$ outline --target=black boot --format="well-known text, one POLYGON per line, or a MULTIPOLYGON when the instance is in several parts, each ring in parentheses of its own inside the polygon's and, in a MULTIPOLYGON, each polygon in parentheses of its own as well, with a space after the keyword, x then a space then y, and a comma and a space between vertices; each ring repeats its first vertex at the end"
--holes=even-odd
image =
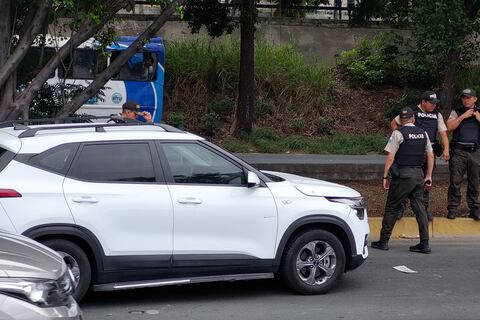
POLYGON ((373 248, 386 251, 389 250, 388 242, 380 240, 378 241, 371 242, 371 248, 373 248))
POLYGON ((469 214, 469 218, 472 218, 473 220, 478 221, 480 220, 480 216, 479 209, 477 208, 471 208, 469 214))
POLYGON ((421 253, 428 254, 431 252, 431 248, 429 246, 428 240, 423 240, 418 244, 414 246, 410 246, 409 249, 412 252, 416 252, 421 253))
POLYGON ((448 211, 447 216, 446 215, 447 219, 452 219, 452 220, 456 218, 456 213, 452 211, 448 211))

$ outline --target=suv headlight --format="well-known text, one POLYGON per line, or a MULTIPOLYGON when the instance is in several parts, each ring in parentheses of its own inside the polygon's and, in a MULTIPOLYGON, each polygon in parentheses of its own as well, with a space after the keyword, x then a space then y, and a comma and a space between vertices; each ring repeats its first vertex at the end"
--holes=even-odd
POLYGON ((347 205, 351 207, 356 213, 357 217, 362 221, 365 217, 365 205, 364 200, 362 197, 356 198, 345 198, 327 197, 327 200, 332 201, 330 202, 342 203, 347 205))
POLYGON ((8 295, 16 297, 42 307, 54 307, 68 305, 69 297, 73 292, 74 286, 70 270, 68 270, 64 275, 57 280, 36 279, 30 278, 0 278, 0 291, 8 295))

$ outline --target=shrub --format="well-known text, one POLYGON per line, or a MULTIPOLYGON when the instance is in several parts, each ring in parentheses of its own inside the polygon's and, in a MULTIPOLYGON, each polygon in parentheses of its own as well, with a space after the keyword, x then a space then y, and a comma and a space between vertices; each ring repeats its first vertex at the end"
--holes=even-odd
POLYGON ((227 138, 223 144, 223 147, 229 151, 235 153, 246 153, 250 152, 255 148, 248 143, 249 142, 244 142, 241 140, 231 137, 227 138))
POLYGON ((264 116, 272 113, 273 107, 271 102, 270 101, 256 100, 255 102, 254 113, 254 117, 256 118, 260 118, 264 116))
POLYGON ((307 128, 308 127, 308 123, 306 119, 302 117, 295 117, 292 121, 292 128, 297 132, 301 131, 307 128))
POLYGON ((338 62, 339 67, 346 73, 353 84, 371 87, 386 83, 403 84, 402 62, 400 60, 400 49, 399 45, 403 41, 401 37, 393 33, 384 32, 370 40, 363 38, 360 41, 358 47, 341 53, 338 62))
POLYGON ((215 135, 219 127, 220 121, 220 117, 217 113, 213 111, 209 111, 202 116, 203 131, 208 135, 215 135))
POLYGON ((276 141, 280 139, 280 136, 273 129, 269 128, 264 128, 260 127, 262 128, 257 128, 253 129, 251 134, 250 137, 252 141, 265 140, 267 140, 276 141))
POLYGON ((220 117, 224 118, 232 113, 234 109, 234 103, 228 98, 224 98, 222 99, 209 101, 208 108, 209 111, 217 113, 220 117))
POLYGON ((331 134, 333 128, 333 124, 331 119, 330 119, 326 117, 320 116, 317 119, 317 133, 322 134, 331 134))
POLYGON ((392 101, 392 102, 388 107, 385 115, 388 120, 391 120, 397 116, 402 108, 407 107, 411 107, 418 104, 420 100, 419 98, 420 96, 419 92, 414 91, 410 90, 406 90, 402 95, 399 101, 392 101))
POLYGON ((185 129, 185 114, 182 112, 171 112, 168 117, 169 123, 175 127, 176 127, 182 130, 185 129))

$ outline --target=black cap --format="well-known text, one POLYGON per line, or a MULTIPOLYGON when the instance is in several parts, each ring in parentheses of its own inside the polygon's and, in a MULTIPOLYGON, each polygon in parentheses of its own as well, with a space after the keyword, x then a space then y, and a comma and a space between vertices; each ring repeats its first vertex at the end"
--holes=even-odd
POLYGON ((129 100, 122 105, 122 109, 127 110, 135 111, 135 112, 140 110, 140 106, 136 101, 132 100, 129 100))
POLYGON ((462 90, 460 95, 461 97, 465 96, 469 98, 473 96, 476 97, 476 93, 474 89, 467 88, 467 89, 462 90))
POLYGON ((439 103, 440 101, 435 93, 436 92, 430 91, 425 91, 422 95, 422 100, 428 101, 429 102, 435 104, 439 103))
POLYGON ((406 107, 401 109, 399 115, 400 119, 408 119, 413 117, 414 115, 414 114, 413 110, 409 107, 406 107))

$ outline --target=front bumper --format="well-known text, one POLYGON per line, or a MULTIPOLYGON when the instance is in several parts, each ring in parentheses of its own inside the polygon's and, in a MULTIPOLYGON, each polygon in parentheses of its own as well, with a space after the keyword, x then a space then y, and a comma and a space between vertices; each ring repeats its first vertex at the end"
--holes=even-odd
POLYGON ((360 255, 354 255, 356 256, 352 256, 350 261, 346 269, 347 270, 349 271, 358 268, 361 264, 362 266, 363 262, 367 259, 360 255))
POLYGON ((71 296, 67 305, 65 306, 46 308, 41 308, 28 302, 9 296, 0 293, 0 319, 5 320, 13 320, 17 319, 28 320, 45 320, 54 319, 77 320, 83 320, 81 309, 74 299, 71 296))

